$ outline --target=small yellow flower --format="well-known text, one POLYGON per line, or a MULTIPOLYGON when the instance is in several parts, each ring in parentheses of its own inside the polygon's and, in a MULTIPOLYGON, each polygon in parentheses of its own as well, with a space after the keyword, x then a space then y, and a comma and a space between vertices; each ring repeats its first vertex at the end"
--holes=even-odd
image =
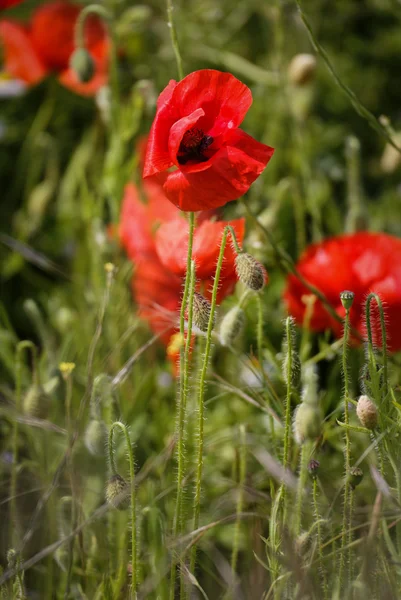
POLYGON ((71 362, 61 362, 59 365, 59 369, 64 379, 67 380, 75 368, 75 363, 71 362))
POLYGON ((173 334, 167 347, 167 355, 171 357, 173 357, 178 353, 185 342, 184 336, 180 333, 179 332, 174 334, 173 334))

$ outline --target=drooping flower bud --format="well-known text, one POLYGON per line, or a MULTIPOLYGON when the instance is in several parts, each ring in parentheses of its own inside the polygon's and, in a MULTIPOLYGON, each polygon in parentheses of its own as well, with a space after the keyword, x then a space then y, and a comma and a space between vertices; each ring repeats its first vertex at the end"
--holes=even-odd
POLYGON ((107 429, 105 423, 99 419, 91 419, 86 429, 84 439, 85 445, 91 455, 96 456, 100 456, 104 454, 107 434, 107 429))
POLYGON ((129 496, 128 497, 129 488, 128 484, 124 478, 118 474, 116 474, 111 477, 107 483, 106 490, 106 500, 108 504, 115 508, 119 510, 124 510, 128 508, 130 503, 129 496))
POLYGON ((220 341, 223 346, 231 346, 242 330, 245 322, 245 314, 242 308, 235 306, 225 315, 221 322, 220 327, 220 341))
POLYGON ((193 301, 193 323, 200 331, 205 332, 207 331, 211 312, 211 305, 209 301, 203 296, 199 293, 195 291, 193 301))
POLYGON ((316 479, 320 466, 320 462, 312 458, 309 462, 307 467, 309 474, 312 478, 312 479, 316 479))
POLYGON ((367 395, 362 395, 359 399, 357 404, 356 411, 358 418, 361 423, 363 427, 372 430, 376 428, 378 420, 378 411, 376 406, 370 399, 367 395))
POLYGON ((87 83, 92 79, 95 72, 95 66, 94 61, 92 57, 88 51, 84 48, 77 48, 72 54, 70 58, 70 67, 76 75, 78 80, 82 83, 87 83))
POLYGON ((268 278, 266 271, 261 263, 255 259, 252 255, 242 252, 236 256, 235 261, 236 274, 238 278, 245 286, 254 291, 260 291, 267 282, 268 278))
POLYGON ((24 398, 23 403, 23 409, 25 414, 29 416, 44 419, 47 415, 49 410, 50 404, 50 399, 48 395, 45 391, 42 385, 33 383, 29 388, 24 398))
POLYGON ((288 77, 291 83, 296 86, 301 86, 307 84, 313 79, 316 69, 316 59, 314 55, 306 53, 302 53, 294 56, 291 61, 288 68, 288 77))
POLYGON ((349 310, 352 306, 354 299, 354 293, 351 291, 345 290, 340 293, 340 299, 343 306, 346 310, 349 310))
POLYGON ((307 440, 315 440, 321 433, 322 417, 320 409, 316 406, 313 406, 306 403, 301 403, 296 409, 294 414, 293 429, 295 440, 300 444, 304 443, 307 440))
POLYGON ((363 479, 364 474, 363 473, 362 469, 358 467, 352 467, 349 472, 349 482, 352 488, 354 489, 360 484, 363 479))

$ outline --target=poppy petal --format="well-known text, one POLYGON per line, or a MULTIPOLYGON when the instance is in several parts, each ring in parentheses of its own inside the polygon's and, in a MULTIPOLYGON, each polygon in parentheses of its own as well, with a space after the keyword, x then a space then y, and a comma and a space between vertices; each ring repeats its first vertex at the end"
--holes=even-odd
POLYGON ((4 69, 12 76, 23 81, 29 85, 33 85, 37 83, 45 77, 47 73, 47 69, 34 49, 30 36, 26 28, 12 21, 6 20, 0 21, 0 36, 4 50, 4 69))
POLYGON ((238 198, 248 191, 251 185, 264 169, 274 153, 274 149, 257 141, 240 129, 231 134, 230 144, 220 149, 210 160, 210 167, 204 171, 185 173, 180 170, 174 171, 168 174, 164 187, 165 192, 170 201, 184 211, 190 210, 195 211, 218 207, 238 198))
POLYGON ((169 152, 171 161, 179 167, 177 156, 182 139, 187 130, 194 126, 201 117, 205 115, 203 109, 199 108, 189 115, 180 119, 180 120, 174 123, 170 130, 168 144, 169 152))

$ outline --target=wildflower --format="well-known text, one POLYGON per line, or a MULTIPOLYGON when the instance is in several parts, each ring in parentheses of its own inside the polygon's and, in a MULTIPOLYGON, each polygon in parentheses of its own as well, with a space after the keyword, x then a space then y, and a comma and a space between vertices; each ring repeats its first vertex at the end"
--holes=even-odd
POLYGON ((252 102, 252 96, 248 87, 230 74, 208 69, 192 72, 180 82, 171 80, 158 99, 156 115, 150 132, 143 173, 145 178, 159 174, 164 176, 163 189, 170 201, 182 210, 193 211, 219 207, 242 196, 265 168, 273 153, 274 149, 258 142, 239 128, 252 102))
POLYGON ((0 39, 4 47, 4 68, 12 76, 23 81, 29 86, 37 84, 51 72, 56 73, 60 83, 81 95, 92 95, 107 82, 108 53, 109 43, 103 26, 98 18, 94 16, 88 17, 85 24, 85 39, 86 49, 93 63, 94 71, 93 76, 87 83, 78 78, 76 73, 69 63, 74 50, 74 28, 81 8, 64 0, 58 0, 38 7, 34 12, 28 25, 23 25, 15 21, 5 19, 0 21, 0 39))
MULTIPOLYGON (((379 295, 385 307, 387 326, 389 337, 387 347, 390 351, 401 350, 401 240, 388 234, 380 233, 360 232, 352 235, 340 235, 310 246, 299 260, 297 268, 304 279, 323 292, 329 302, 342 319, 345 315, 345 309, 340 298, 340 293, 344 290, 353 290, 354 298, 350 314, 351 326, 364 335, 366 328, 364 322, 364 305, 367 294, 373 291, 379 295)), ((289 312, 300 325, 304 322, 305 306, 301 298, 309 291, 294 275, 290 274, 284 296, 289 312)), ((342 336, 342 325, 329 314, 320 300, 316 300, 312 310, 309 327, 315 331, 332 330, 337 337, 342 336)), ((380 322, 377 317, 376 308, 372 305, 372 334, 375 345, 381 346, 380 322)))

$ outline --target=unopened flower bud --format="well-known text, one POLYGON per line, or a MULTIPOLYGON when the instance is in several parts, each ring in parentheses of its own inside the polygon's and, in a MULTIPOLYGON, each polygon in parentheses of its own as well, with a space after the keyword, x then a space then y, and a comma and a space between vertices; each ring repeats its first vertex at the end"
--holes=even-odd
POLYGON ((355 489, 361 482, 363 478, 363 472, 361 468, 357 467, 352 467, 349 472, 349 482, 352 488, 355 489))
POLYGON ((294 415, 293 427, 294 435, 297 443, 301 444, 308 440, 315 440, 321 433, 321 426, 322 422, 320 410, 316 407, 302 402, 297 408, 294 415))
POLYGON ((106 490, 106 500, 108 504, 115 508, 119 510, 124 510, 128 508, 130 502, 128 494, 129 490, 129 486, 124 478, 118 474, 116 474, 111 477, 107 483, 106 490))
POLYGON ((340 293, 340 295, 341 303, 346 310, 349 310, 352 306, 354 299, 354 293, 351 291, 345 290, 340 293))
POLYGON ((313 79, 316 69, 316 59, 314 55, 306 53, 302 53, 294 56, 291 61, 288 68, 288 78, 293 85, 300 86, 304 85, 313 79))
MULTIPOLYGON (((388 174, 392 173, 401 167, 401 156, 400 152, 389 143, 387 143, 384 150, 381 160, 380 165, 383 172, 388 174)), ((401 147, 401 132, 396 132, 398 133, 392 136, 395 143, 398 147, 401 147)))
POLYGON ((86 429, 84 439, 85 445, 91 455, 96 456, 100 456, 104 454, 107 432, 106 426, 104 422, 98 419, 91 419, 86 429))
POLYGON ((205 332, 207 331, 211 312, 211 305, 209 301, 203 296, 199 293, 195 291, 193 301, 193 323, 200 331, 205 332))
POLYGON ((235 265, 237 277, 245 286, 254 291, 260 291, 267 282, 267 274, 262 264, 251 255, 243 252, 238 254, 235 260, 235 265))
POLYGON ((378 420, 378 411, 376 406, 370 399, 367 395, 362 395, 359 399, 357 404, 356 411, 358 418, 361 423, 363 427, 372 430, 376 428, 378 420))
POLYGON ((311 459, 308 464, 307 468, 310 475, 314 480, 317 476, 320 466, 320 462, 314 459, 311 459))
POLYGON ((50 398, 46 393, 42 385, 38 384, 32 384, 29 388, 24 398, 23 403, 23 410, 26 415, 33 417, 45 419, 47 415, 49 410, 50 404, 50 398))
POLYGON ((220 341, 223 346, 231 346, 242 330, 245 322, 245 315, 243 310, 239 306, 235 306, 225 315, 221 322, 220 327, 220 341))
POLYGON ((88 51, 84 48, 77 48, 72 54, 70 58, 70 67, 75 74, 78 80, 82 83, 86 83, 90 81, 93 77, 95 70, 95 66, 94 61, 92 57, 88 51))

